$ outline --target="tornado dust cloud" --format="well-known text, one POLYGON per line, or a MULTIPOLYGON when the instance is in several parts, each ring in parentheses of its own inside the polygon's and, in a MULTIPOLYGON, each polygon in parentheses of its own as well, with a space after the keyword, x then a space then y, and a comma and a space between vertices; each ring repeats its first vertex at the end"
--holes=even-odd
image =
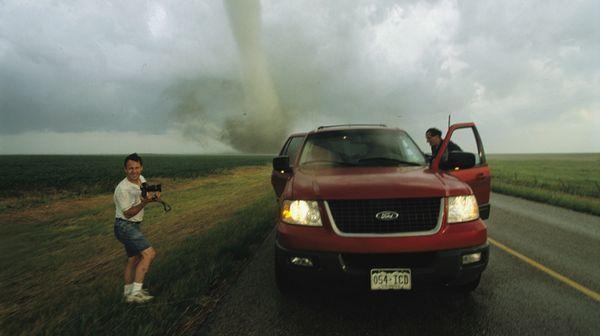
POLYGON ((231 29, 237 43, 241 59, 244 100, 243 108, 245 112, 241 117, 230 117, 225 122, 224 139, 231 144, 234 148, 244 152, 272 152, 278 149, 288 132, 288 127, 270 76, 268 72, 261 42, 261 10, 259 0, 225 0, 224 2, 228 15, 231 29))

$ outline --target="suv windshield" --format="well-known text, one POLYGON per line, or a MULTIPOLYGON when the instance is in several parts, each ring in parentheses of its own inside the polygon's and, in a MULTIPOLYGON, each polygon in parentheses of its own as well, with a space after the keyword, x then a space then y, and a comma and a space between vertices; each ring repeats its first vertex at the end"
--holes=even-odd
POLYGON ((423 154, 411 138, 404 131, 385 129, 350 129, 352 130, 328 131, 311 134, 308 138, 301 154, 300 165, 305 166, 313 165, 336 166, 389 166, 410 165, 421 166, 426 164, 423 154))

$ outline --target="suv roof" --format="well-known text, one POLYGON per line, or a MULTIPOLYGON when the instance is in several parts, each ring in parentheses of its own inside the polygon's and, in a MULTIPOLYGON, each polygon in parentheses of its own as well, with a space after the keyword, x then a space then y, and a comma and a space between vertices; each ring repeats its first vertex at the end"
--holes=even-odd
POLYGON ((333 130, 342 130, 352 128, 363 128, 367 129, 376 128, 388 128, 388 126, 384 124, 341 124, 337 125, 330 125, 320 126, 312 132, 319 132, 333 130))

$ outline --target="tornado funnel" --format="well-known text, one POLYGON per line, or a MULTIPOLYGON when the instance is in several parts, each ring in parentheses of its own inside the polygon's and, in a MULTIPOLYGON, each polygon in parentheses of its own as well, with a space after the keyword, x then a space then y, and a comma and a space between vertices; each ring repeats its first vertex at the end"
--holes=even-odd
POLYGON ((261 9, 259 0, 225 0, 224 4, 227 11, 231 29, 237 43, 240 56, 244 94, 244 112, 242 116, 228 118, 225 123, 224 137, 233 147, 243 152, 264 153, 271 153, 278 149, 288 132, 288 128, 271 78, 268 71, 261 40, 261 9))

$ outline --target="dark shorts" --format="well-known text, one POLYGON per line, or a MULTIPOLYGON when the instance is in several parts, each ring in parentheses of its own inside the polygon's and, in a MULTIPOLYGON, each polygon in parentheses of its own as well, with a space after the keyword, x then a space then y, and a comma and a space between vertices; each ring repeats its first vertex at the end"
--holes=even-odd
POLYGON ((152 246, 150 244, 148 241, 140 231, 139 226, 140 223, 127 221, 122 219, 116 218, 114 228, 114 232, 116 237, 124 246, 128 257, 134 257, 132 256, 140 255, 142 251, 152 246))

